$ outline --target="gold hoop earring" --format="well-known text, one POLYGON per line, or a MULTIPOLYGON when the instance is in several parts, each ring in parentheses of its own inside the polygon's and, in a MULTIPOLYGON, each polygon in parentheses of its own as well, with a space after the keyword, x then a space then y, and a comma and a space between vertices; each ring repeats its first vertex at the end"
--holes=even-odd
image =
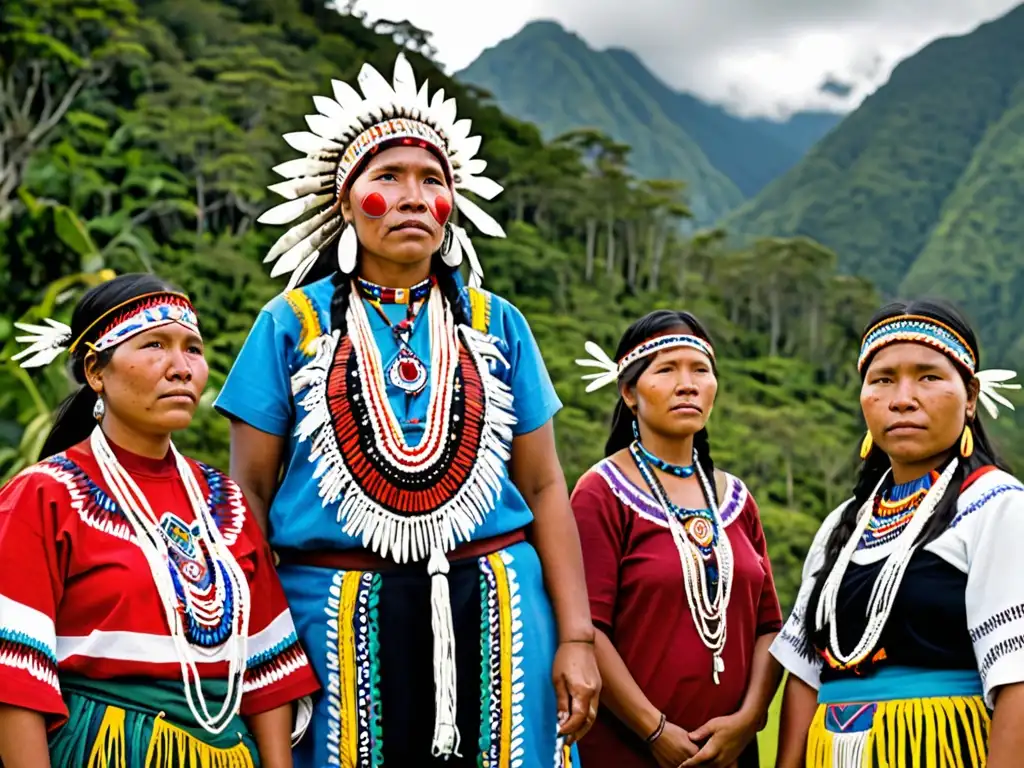
POLYGON ((964 458, 968 458, 973 454, 974 448, 974 440, 973 433, 969 425, 965 425, 960 442, 960 455, 964 458))
POLYGON ((866 432, 860 448, 860 458, 865 461, 873 448, 873 439, 870 430, 866 432))

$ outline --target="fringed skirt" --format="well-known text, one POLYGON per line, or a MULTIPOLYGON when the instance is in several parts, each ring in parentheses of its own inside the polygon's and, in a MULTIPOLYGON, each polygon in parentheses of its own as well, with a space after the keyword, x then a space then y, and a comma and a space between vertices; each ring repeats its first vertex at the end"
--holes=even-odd
POLYGON ((448 578, 455 640, 458 755, 446 758, 431 756, 435 711, 431 585, 425 562, 382 570, 342 570, 284 563, 278 568, 300 636, 324 689, 315 705, 312 723, 294 751, 295 768, 409 766, 424 768, 579 768, 575 748, 569 749, 557 735, 556 699, 550 673, 558 639, 550 602, 544 588, 538 555, 528 543, 522 542, 490 554, 451 562, 448 578))
MULTIPOLYGON (((69 712, 68 721, 49 736, 50 763, 55 768, 259 768, 260 762, 256 745, 242 719, 237 716, 222 733, 214 736, 197 725, 187 705, 181 684, 158 680, 92 680, 61 676, 62 693, 69 712)), ((227 686, 203 681, 204 693, 213 701, 223 701, 227 686)))
POLYGON ((990 714, 983 701, 980 678, 974 671, 942 671, 895 667, 881 670, 870 677, 823 684, 819 692, 819 705, 809 732, 806 768, 983 768, 986 764, 990 714))

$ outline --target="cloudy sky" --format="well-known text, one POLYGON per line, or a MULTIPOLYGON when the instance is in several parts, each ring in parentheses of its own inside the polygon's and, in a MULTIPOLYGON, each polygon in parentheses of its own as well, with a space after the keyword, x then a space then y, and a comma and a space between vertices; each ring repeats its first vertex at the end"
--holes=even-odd
POLYGON ((746 0, 519 0, 515 4, 470 0, 359 0, 357 7, 372 18, 406 19, 431 32, 441 62, 450 73, 466 66, 485 49, 515 34, 528 20, 554 19, 598 49, 614 46, 632 49, 664 82, 746 114, 777 115, 808 107, 848 110, 885 80, 896 63, 938 37, 962 34, 1020 4, 1021 0, 746 0), (830 79, 855 86, 844 100, 821 90, 821 84, 830 79))

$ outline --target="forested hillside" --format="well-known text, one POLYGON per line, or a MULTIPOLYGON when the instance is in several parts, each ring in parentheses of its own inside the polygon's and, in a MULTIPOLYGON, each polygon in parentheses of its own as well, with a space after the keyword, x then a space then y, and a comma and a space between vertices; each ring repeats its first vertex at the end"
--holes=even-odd
MULTIPOLYGON (((489 288, 512 299, 526 312, 566 407, 556 420, 559 447, 570 483, 600 457, 614 393, 586 394, 574 361, 589 337, 611 350, 629 321, 655 307, 685 307, 697 313, 713 330, 721 363, 720 400, 710 424, 716 463, 746 480, 760 501, 784 601, 792 600, 804 551, 820 517, 841 499, 850 485, 860 430, 853 360, 860 327, 878 300, 866 282, 836 275, 836 255, 807 239, 768 239, 743 250, 726 249, 722 232, 705 232, 694 239, 679 239, 677 222, 688 216, 685 190, 675 183, 637 180, 626 169, 628 149, 592 132, 544 143, 538 130, 475 101, 472 90, 450 80, 415 50, 430 50, 422 32, 401 25, 382 34, 313 0, 95 0, 87 10, 72 0, 5 0, 0 35, 4 90, 0 94, 0 272, 9 300, 0 321, 0 472, 5 478, 35 458, 56 404, 70 389, 60 366, 26 372, 7 359, 15 350, 11 322, 53 314, 66 321, 81 288, 118 271, 152 270, 177 282, 193 296, 202 316, 212 370, 209 396, 221 383, 259 308, 283 286, 269 279, 260 259, 280 231, 253 223, 270 204, 271 167, 291 156, 279 134, 300 129, 314 93, 330 93, 330 78, 353 79, 364 60, 388 71, 400 44, 407 49, 418 76, 456 96, 484 140, 483 155, 507 192, 488 207, 510 232, 508 240, 479 239, 489 288)), ((178 440, 184 449, 224 469, 228 466, 228 424, 206 405, 192 429, 178 440)))
POLYGON ((896 67, 889 81, 814 148, 800 164, 723 222, 730 231, 757 236, 811 236, 839 253, 841 270, 871 279, 886 296, 942 295, 964 305, 980 328, 988 365, 1019 366, 1024 357, 1024 265, 1024 218, 1020 217, 1024 188, 1024 5, 964 36, 936 41, 896 67))
POLYGON ((633 147, 630 167, 642 177, 683 179, 689 184, 691 206, 698 224, 711 223, 792 167, 820 137, 837 124, 841 116, 827 113, 799 113, 784 122, 739 118, 690 94, 674 91, 658 78, 631 52, 623 49, 594 50, 583 40, 552 21, 531 22, 514 36, 485 51, 456 77, 489 91, 505 112, 537 124, 549 139, 571 129, 592 128, 633 147))

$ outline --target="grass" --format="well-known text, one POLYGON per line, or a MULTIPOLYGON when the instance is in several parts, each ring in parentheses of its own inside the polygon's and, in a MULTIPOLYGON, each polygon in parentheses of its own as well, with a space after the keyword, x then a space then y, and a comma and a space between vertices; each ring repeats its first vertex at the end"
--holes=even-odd
POLYGON ((780 685, 779 689, 769 708, 767 723, 765 727, 758 735, 759 756, 761 768, 774 768, 775 764, 782 693, 784 686, 780 685))

